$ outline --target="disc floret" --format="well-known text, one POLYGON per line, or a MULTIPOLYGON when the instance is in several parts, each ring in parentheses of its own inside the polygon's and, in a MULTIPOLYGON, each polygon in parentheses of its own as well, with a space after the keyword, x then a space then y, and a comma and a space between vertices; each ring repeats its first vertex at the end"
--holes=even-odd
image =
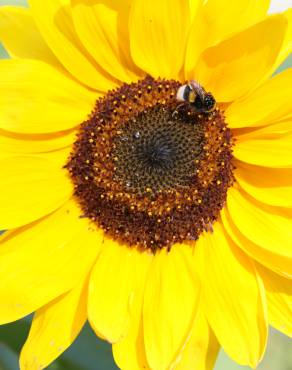
POLYGON ((89 119, 82 124, 67 166, 75 186, 75 195, 83 211, 84 215, 113 238, 129 246, 136 246, 142 249, 156 250, 164 247, 171 248, 171 245, 197 239, 203 230, 210 229, 210 225, 217 219, 226 199, 227 189, 233 184, 232 145, 231 131, 226 126, 223 113, 219 109, 207 114, 198 114, 186 105, 177 111, 176 93, 181 84, 173 80, 156 80, 148 77, 143 80, 129 85, 125 84, 119 89, 109 92, 105 97, 98 100, 94 110, 89 119))

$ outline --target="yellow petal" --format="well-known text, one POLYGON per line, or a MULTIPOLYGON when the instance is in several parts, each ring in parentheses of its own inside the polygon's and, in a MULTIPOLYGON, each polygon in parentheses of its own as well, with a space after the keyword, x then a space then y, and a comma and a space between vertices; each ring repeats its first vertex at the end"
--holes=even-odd
POLYGON ((76 138, 76 130, 61 132, 54 134, 41 135, 21 134, 12 133, 4 130, 0 130, 0 153, 4 154, 5 152, 11 156, 11 154, 34 154, 38 153, 49 152, 67 147, 73 144, 76 138))
POLYGON ((133 0, 129 21, 130 45, 132 57, 137 66, 153 77, 178 78, 178 74, 183 65, 186 40, 188 32, 190 20, 189 1, 173 0, 162 0, 158 1, 154 0, 133 0))
POLYGON ((95 0, 71 0, 72 10, 72 15, 77 34, 84 45, 95 60, 102 68, 115 78, 123 82, 132 82, 134 78, 136 80, 141 73, 131 60, 130 51, 128 24, 129 12, 131 0, 123 1, 97 3, 95 0))
POLYGON ((185 343, 189 337, 193 322, 197 312, 199 293, 199 287, 198 282, 193 275, 189 266, 190 261, 186 259, 182 249, 188 248, 191 249, 189 245, 174 245, 170 252, 163 250, 156 253, 147 280, 144 299, 143 318, 144 338, 147 358, 150 368, 162 370, 168 369, 171 364, 175 363, 181 352, 185 343))
POLYGON ((227 207, 233 222, 240 232, 248 239, 259 246, 275 255, 279 255, 291 259, 292 257, 291 243, 292 235, 292 227, 291 212, 287 209, 268 206, 261 203, 250 197, 245 193, 234 188, 228 190, 227 207))
MULTIPOLYGON (((28 146, 29 141, 25 146, 23 143, 20 143, 19 147, 16 147, 15 151, 11 151, 6 151, 0 152, 0 160, 7 160, 13 157, 35 157, 42 158, 49 161, 54 163, 56 169, 59 170, 65 166, 72 151, 72 146, 66 146, 62 148, 56 150, 40 152, 36 153, 25 153, 25 151, 28 151, 27 144, 28 146), (21 152, 20 148, 24 148, 24 152, 21 152)), ((39 148, 41 144, 37 145, 33 145, 32 150, 39 148)), ((17 140, 15 140, 18 144, 17 140)))
POLYGON ((130 318, 129 329, 125 337, 116 343, 113 344, 113 355, 116 362, 120 369, 142 370, 140 369, 150 370, 146 357, 144 342, 144 336, 142 324, 142 308, 144 296, 145 284, 147 280, 147 276, 149 269, 149 267, 153 257, 147 253, 141 253, 139 259, 137 266, 140 274, 136 274, 136 296, 130 307, 130 318))
POLYGON ((40 61, 26 60, 0 60, 0 89, 6 93, 0 95, 0 128, 14 132, 30 134, 43 133, 52 133, 70 129, 78 125, 84 121, 91 112, 98 95, 91 92, 69 78, 51 66, 40 61))
POLYGON ((200 11, 202 4, 203 6, 204 0, 189 0, 190 13, 191 17, 191 21, 193 21, 198 14, 199 10, 200 11))
POLYGON ((256 138, 237 142, 235 146, 233 151, 235 158, 247 163, 251 164, 265 167, 280 168, 292 168, 292 157, 291 153, 292 141, 292 132, 273 139, 258 139, 256 138))
POLYGON ((90 227, 87 219, 80 218, 81 212, 71 200, 58 210, 45 218, 22 228, 3 234, 0 238, 0 294, 2 298, 0 305, 0 323, 3 324, 14 321, 29 314, 77 285, 80 281, 89 271, 98 254, 101 243, 101 234, 90 227))
POLYGON ((208 47, 208 41, 209 27, 204 16, 204 7, 198 11, 192 21, 186 47, 186 52, 184 64, 184 71, 185 79, 188 80, 197 79, 194 69, 202 52, 208 47))
POLYGON ((116 363, 120 369, 142 370, 150 370, 146 357, 143 333, 142 322, 142 317, 141 310, 136 310, 138 311, 131 316, 131 324, 128 332, 125 338, 118 342, 113 344, 113 356, 116 363))
POLYGON ((70 146, 67 147, 58 150, 42 153, 37 155, 37 156, 49 159, 49 160, 53 161, 63 169, 68 160, 69 156, 72 151, 72 147, 70 146))
POLYGON ((131 325, 128 332, 126 337, 120 341, 116 343, 114 343, 112 347, 114 360, 120 369, 142 370, 151 370, 149 366, 146 358, 144 342, 142 323, 142 318, 141 311, 137 310, 137 315, 133 313, 133 316, 131 316, 131 325))
POLYGON ((292 51, 292 8, 290 7, 289 9, 282 13, 283 15, 286 19, 288 23, 288 25, 284 41, 277 59, 274 69, 275 70, 288 58, 292 51))
POLYGON ((236 134, 236 142, 238 143, 243 142, 248 140, 259 139, 278 139, 283 138, 286 133, 292 133, 292 118, 288 119, 284 119, 283 121, 263 127, 243 129, 244 130, 233 130, 236 134))
POLYGON ((245 193, 234 188, 228 190, 227 207, 234 223, 243 234, 249 239, 255 243, 265 248, 277 251, 286 251, 288 256, 292 256, 292 251, 290 246, 290 242, 292 237, 292 220, 290 219, 291 213, 289 210, 276 207, 272 207, 259 202, 249 196, 245 193))
POLYGON ((142 255, 136 250, 109 239, 105 239, 103 249, 99 258, 91 274, 90 279, 88 313, 89 319, 92 326, 97 333, 109 341, 113 343, 122 339, 128 331, 130 322, 130 308, 136 298, 137 290, 141 288, 136 285, 137 279, 141 282, 141 276, 145 276, 145 270, 147 267, 148 259, 152 257, 146 254, 142 255))
POLYGON ((291 102, 292 88, 292 68, 290 68, 272 78, 250 94, 244 99, 237 100, 226 109, 225 113, 226 117, 226 121, 231 128, 246 127, 263 126, 285 117, 292 116, 291 102))
POLYGON ((30 59, 38 59, 59 67, 61 66, 58 61, 43 39, 37 28, 29 10, 22 7, 4 6, 0 6, 0 40, 10 55, 15 58, 30 59))
POLYGON ((189 369, 204 370, 213 370, 214 366, 219 350, 220 346, 203 313, 201 311, 197 316, 195 320, 193 325, 191 337, 182 353, 181 358, 178 363, 179 364, 173 368, 176 370, 185 370, 189 369))
POLYGON ((237 168, 235 174, 236 179, 239 184, 246 192, 259 201, 273 206, 290 207, 292 208, 292 169, 278 169, 255 166, 238 162, 236 166, 237 168))
POLYGON ((27 224, 40 218, 50 213, 62 205, 69 199, 73 192, 73 186, 68 178, 66 170, 59 168, 53 162, 41 157, 16 156, 0 160, 0 229, 12 229, 27 224))
POLYGON ((143 335, 141 311, 138 311, 139 315, 141 315, 137 319, 135 315, 131 317, 131 326, 128 333, 126 337, 119 342, 113 344, 113 356, 116 363, 120 369, 142 370, 151 370, 149 366, 146 358, 143 335))
POLYGON ((250 0, 239 1, 221 0, 209 0, 205 3, 204 12, 207 24, 210 26, 210 31, 211 35, 214 39, 213 43, 223 40, 226 36, 245 29, 254 24, 262 20, 266 15, 268 11, 270 3, 270 0, 262 0, 258 1, 250 0))
POLYGON ((263 287, 254 267, 252 260, 243 254, 226 234, 220 222, 216 222, 213 234, 209 233, 200 237, 195 249, 195 257, 200 265, 203 302, 203 309, 210 324, 219 342, 227 353, 233 360, 242 365, 248 365, 255 368, 262 357, 266 346, 267 332, 266 302, 263 287))
POLYGON ((106 71, 102 71, 100 67, 96 64, 85 50, 82 44, 79 40, 74 27, 71 13, 70 0, 28 0, 36 23, 43 37, 56 56, 64 66, 77 80, 94 89, 105 92, 117 86, 117 84, 107 75, 106 71))
POLYGON ((25 343, 20 356, 20 370, 37 370, 45 368, 70 346, 79 333, 87 318, 87 314, 86 310, 87 304, 87 285, 83 281, 69 292, 63 295, 37 311, 33 319, 29 335, 25 343))
POLYGON ((282 15, 274 15, 242 32, 235 35, 213 47, 208 48, 201 56, 195 71, 196 80, 197 78, 206 89, 211 91, 219 102, 228 102, 237 99, 246 94, 253 89, 265 78, 268 73, 272 73, 273 68, 284 39, 285 34, 287 27, 287 19, 282 15))
POLYGON ((259 264, 257 264, 256 267, 263 281, 266 290, 268 306, 268 310, 269 322, 272 326, 286 335, 292 338, 292 280, 280 276, 265 268, 259 264))
POLYGON ((287 278, 292 277, 292 257, 288 256, 280 250, 278 251, 274 249, 262 247, 254 243, 244 236, 235 225, 227 209, 226 208, 221 211, 221 216, 223 224, 225 229, 228 234, 239 247, 246 253, 255 260, 259 262, 263 265, 281 275, 287 278))
POLYGON ((186 79, 193 79, 195 66, 201 53, 206 49, 225 39, 233 34, 242 30, 262 20, 265 16, 269 7, 270 0, 265 0, 257 1, 251 0, 241 1, 219 0, 208 0, 200 11, 195 14, 197 15, 193 20, 188 41, 185 62, 185 73, 186 79))

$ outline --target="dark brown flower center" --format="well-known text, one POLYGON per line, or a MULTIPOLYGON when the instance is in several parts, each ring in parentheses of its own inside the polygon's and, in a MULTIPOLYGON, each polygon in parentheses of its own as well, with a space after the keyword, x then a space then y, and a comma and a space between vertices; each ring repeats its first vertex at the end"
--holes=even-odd
POLYGON ((130 246, 137 246, 142 249, 149 248, 154 251, 163 247, 170 248, 172 244, 198 239, 203 230, 210 230, 225 202, 227 190, 233 183, 232 144, 231 134, 225 123, 223 114, 219 109, 207 114, 199 114, 187 104, 177 110, 176 92, 180 85, 177 81, 156 80, 148 78, 130 85, 124 84, 121 88, 110 92, 103 98, 97 101, 95 108, 90 118, 82 124, 67 166, 75 186, 75 195, 86 217, 90 218, 97 226, 103 228, 108 235, 130 246))
POLYGON ((199 159, 203 153, 204 137, 204 129, 200 123, 194 126, 189 122, 185 121, 181 116, 174 114, 172 110, 160 105, 147 109, 125 124, 120 133, 115 139, 113 152, 116 163, 116 179, 120 180, 127 189, 142 196, 148 192, 147 189, 151 189, 151 194, 156 195, 160 191, 172 190, 191 186, 196 169, 194 165, 194 160, 199 159))

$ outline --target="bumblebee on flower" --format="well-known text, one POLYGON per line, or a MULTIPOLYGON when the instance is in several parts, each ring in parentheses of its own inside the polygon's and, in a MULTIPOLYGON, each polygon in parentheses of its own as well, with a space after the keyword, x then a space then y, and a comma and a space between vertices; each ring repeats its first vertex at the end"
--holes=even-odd
POLYGON ((1 181, 1 229, 10 230, 1 236, 0 275, 0 324, 6 324, 36 311, 30 333, 21 353, 20 370, 34 370, 45 368, 63 352, 77 336, 87 319, 98 336, 112 343, 115 361, 121 369, 212 369, 220 346, 238 363, 256 368, 265 350, 269 324, 291 336, 291 218, 292 196, 291 113, 291 69, 271 77, 278 67, 291 51, 291 11, 271 16, 267 15, 269 1, 239 2, 231 6, 221 0, 159 1, 128 0, 123 2, 72 0, 30 0, 30 8, 0 7, 0 38, 12 58, 0 61, 1 105, 0 115, 1 181))

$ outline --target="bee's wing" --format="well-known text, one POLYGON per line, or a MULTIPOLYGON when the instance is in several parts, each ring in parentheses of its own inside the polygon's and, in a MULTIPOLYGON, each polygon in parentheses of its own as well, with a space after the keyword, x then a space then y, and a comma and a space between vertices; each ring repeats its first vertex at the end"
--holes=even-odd
POLYGON ((204 89, 197 81, 191 80, 189 83, 189 84, 194 91, 199 95, 202 101, 204 100, 205 93, 206 93, 204 89))

